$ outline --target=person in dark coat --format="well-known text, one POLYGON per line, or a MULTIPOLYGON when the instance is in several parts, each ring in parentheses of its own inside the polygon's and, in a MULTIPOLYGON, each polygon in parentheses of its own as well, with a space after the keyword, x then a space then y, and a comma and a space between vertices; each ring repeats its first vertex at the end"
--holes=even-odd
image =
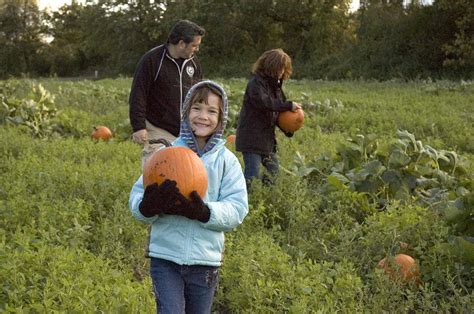
MULTIPOLYGON (((277 143, 275 133, 277 122, 278 112, 301 110, 301 104, 287 100, 282 88, 283 81, 291 76, 292 70, 292 60, 282 49, 272 49, 263 53, 253 65, 252 70, 252 76, 247 84, 236 133, 236 150, 242 153, 245 166, 244 173, 248 188, 251 181, 256 178, 260 179, 266 184, 272 184, 279 171, 279 166, 277 156, 277 143), (264 166, 267 172, 260 176, 260 165, 264 166)), ((291 137, 293 133, 285 133, 286 136, 291 137)))
POLYGON ((142 167, 146 160, 153 152, 162 147, 162 144, 152 144, 155 140, 162 138, 172 141, 178 136, 180 128, 180 121, 182 114, 183 101, 190 87, 202 80, 203 75, 200 63, 195 53, 199 51, 201 40, 205 33, 203 28, 188 20, 180 20, 174 25, 169 34, 167 42, 150 50, 142 57, 137 66, 132 83, 129 101, 129 112, 130 120, 133 131, 132 140, 136 143, 144 145, 142 153, 142 167))

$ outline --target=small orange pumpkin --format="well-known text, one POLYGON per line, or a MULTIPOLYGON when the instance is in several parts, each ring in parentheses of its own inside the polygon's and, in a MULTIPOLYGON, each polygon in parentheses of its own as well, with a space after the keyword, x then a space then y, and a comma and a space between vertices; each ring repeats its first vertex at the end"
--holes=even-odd
POLYGON ((91 135, 92 139, 97 140, 102 140, 107 141, 112 137, 112 133, 110 129, 108 127, 104 126, 94 126, 93 129, 93 131, 91 135))
POLYGON ((302 109, 298 109, 295 111, 290 111, 280 112, 278 115, 278 119, 277 121, 280 128, 286 132, 294 132, 298 130, 303 126, 304 122, 304 112, 302 109))
POLYGON ((232 135, 228 135, 227 139, 227 143, 234 143, 236 139, 236 135, 234 134, 230 134, 232 135))
POLYGON ((401 281, 403 283, 414 282, 418 285, 421 284, 420 274, 420 270, 418 265, 414 259, 410 256, 405 254, 398 254, 391 258, 387 259, 387 258, 382 259, 378 264, 378 267, 384 269, 385 273, 392 279, 401 281))
MULTIPOLYGON (((153 153, 145 163, 143 174, 143 180, 145 187, 155 182, 160 184, 167 179, 176 181, 178 189, 185 197, 189 198, 192 191, 196 191, 203 199, 206 193, 208 185, 207 172, 202 161, 194 151, 186 147, 176 146, 167 146, 153 153)), ((170 145, 168 142, 163 144, 170 145)))

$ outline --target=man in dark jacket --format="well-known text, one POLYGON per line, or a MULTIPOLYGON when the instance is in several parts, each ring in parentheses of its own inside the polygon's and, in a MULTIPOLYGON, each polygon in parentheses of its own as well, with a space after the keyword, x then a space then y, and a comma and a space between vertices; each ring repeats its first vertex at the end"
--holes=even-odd
POLYGON ((166 43, 150 50, 140 60, 134 75, 129 100, 131 125, 134 132, 132 138, 135 143, 144 145, 142 156, 142 167, 146 160, 162 144, 149 144, 155 140, 162 137, 172 142, 179 134, 181 114, 183 102, 189 88, 202 79, 202 71, 201 66, 195 54, 199 49, 200 42, 205 32, 203 28, 188 20, 179 20, 170 32, 166 43))

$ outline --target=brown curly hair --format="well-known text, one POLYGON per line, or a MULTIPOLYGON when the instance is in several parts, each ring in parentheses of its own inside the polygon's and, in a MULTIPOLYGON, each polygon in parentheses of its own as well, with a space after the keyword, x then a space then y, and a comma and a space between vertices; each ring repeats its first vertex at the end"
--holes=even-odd
POLYGON ((269 50, 264 52, 252 66, 252 73, 274 78, 279 79, 287 79, 291 76, 292 72, 292 61, 288 54, 286 54, 281 48, 269 50), (279 77, 283 69, 284 71, 282 77, 279 77))

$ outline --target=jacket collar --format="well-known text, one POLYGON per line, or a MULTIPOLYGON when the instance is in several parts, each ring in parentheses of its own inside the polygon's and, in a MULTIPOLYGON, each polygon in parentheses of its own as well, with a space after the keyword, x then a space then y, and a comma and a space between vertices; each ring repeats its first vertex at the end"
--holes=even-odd
POLYGON ((267 81, 271 89, 274 90, 281 89, 283 82, 283 80, 280 80, 272 77, 266 76, 262 76, 258 74, 255 74, 260 77, 264 80, 267 81))

